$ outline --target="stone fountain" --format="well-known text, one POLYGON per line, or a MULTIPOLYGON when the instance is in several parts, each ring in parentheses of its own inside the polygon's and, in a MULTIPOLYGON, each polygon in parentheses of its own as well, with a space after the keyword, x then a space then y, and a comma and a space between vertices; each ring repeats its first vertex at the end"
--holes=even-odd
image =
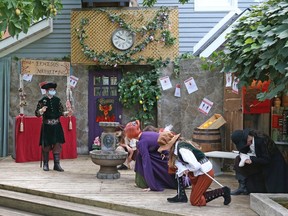
POLYGON ((102 179, 116 179, 120 178, 120 174, 117 169, 117 166, 125 162, 128 153, 127 152, 119 151, 116 150, 116 146, 118 141, 115 131, 118 126, 120 125, 119 122, 99 122, 99 126, 103 128, 103 131, 100 138, 101 140, 101 150, 94 150, 90 151, 90 154, 92 162, 97 165, 100 165, 100 169, 97 174, 97 178, 102 179))

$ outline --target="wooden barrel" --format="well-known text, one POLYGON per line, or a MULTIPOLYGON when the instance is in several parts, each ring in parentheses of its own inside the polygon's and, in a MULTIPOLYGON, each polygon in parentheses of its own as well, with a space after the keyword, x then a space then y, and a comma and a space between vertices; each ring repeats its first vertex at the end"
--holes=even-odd
POLYGON ((221 139, 220 129, 204 129, 194 128, 193 134, 192 137, 192 141, 196 142, 201 148, 201 149, 203 152, 216 151, 220 151, 222 150, 222 146, 221 139))

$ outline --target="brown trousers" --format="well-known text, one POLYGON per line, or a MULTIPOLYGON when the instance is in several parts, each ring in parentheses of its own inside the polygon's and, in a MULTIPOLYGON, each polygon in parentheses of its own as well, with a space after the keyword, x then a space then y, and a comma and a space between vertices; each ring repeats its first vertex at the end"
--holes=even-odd
MULTIPOLYGON (((196 177, 193 174, 193 172, 189 172, 189 176, 192 186, 190 197, 190 202, 192 206, 205 206, 206 204, 206 200, 204 196, 205 193, 210 186, 212 182, 212 179, 207 176, 208 175, 203 174, 196 177)), ((208 172, 208 173, 212 178, 214 177, 214 173, 213 169, 208 172)))

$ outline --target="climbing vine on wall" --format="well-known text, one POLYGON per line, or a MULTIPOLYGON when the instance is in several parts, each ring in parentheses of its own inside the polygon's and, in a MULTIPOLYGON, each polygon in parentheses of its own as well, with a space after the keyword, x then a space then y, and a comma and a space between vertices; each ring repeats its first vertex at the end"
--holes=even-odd
POLYGON ((120 80, 119 86, 120 100, 124 107, 135 112, 132 118, 136 119, 140 119, 143 123, 153 119, 153 111, 156 106, 159 99, 161 95, 161 91, 159 86, 157 83, 160 74, 158 69, 154 69, 148 72, 144 71, 138 71, 128 72, 123 75, 123 79, 120 80))
MULTIPOLYGON (((89 19, 85 18, 81 19, 79 28, 75 29, 80 44, 83 52, 86 57, 94 61, 98 65, 107 65, 115 67, 122 64, 135 64, 146 63, 147 65, 151 65, 151 70, 139 71, 128 72, 124 74, 119 84, 120 101, 125 108, 134 111, 132 118, 135 119, 139 119, 144 124, 153 119, 154 113, 157 103, 161 96, 161 89, 157 82, 160 76, 160 69, 167 66, 171 61, 170 59, 154 58, 133 57, 134 55, 139 53, 145 49, 149 43, 154 43, 161 44, 165 46, 171 46, 175 44, 177 39, 170 33, 169 10, 167 7, 161 7, 156 13, 154 18, 145 25, 138 28, 133 28, 131 23, 128 23, 121 18, 121 14, 115 15, 104 9, 98 9, 101 13, 106 13, 109 19, 113 23, 117 23, 119 27, 128 30, 134 34, 140 34, 142 39, 142 40, 131 49, 121 52, 117 52, 112 50, 108 51, 97 52, 87 45, 86 40, 89 37, 86 33, 85 29, 89 24, 89 19)), ((174 77, 179 76, 179 61, 182 59, 186 59, 191 58, 192 55, 188 54, 184 54, 175 59, 174 77)))
MULTIPOLYGON (((130 49, 123 52, 117 52, 113 50, 97 52, 88 46, 85 40, 89 37, 86 33, 85 27, 89 25, 89 19, 85 18, 81 19, 80 23, 80 27, 75 29, 78 38, 83 52, 86 57, 92 60, 96 63, 100 65, 109 65, 115 67, 120 64, 129 64, 149 63, 142 56, 138 57, 133 57, 134 55, 139 53, 145 49, 149 43, 162 43, 166 46, 171 46, 176 43, 176 39, 169 30, 170 26, 169 16, 170 10, 166 7, 161 7, 157 12, 154 18, 145 25, 138 28, 133 28, 131 23, 127 23, 126 21, 121 18, 121 14, 116 15, 109 12, 109 10, 101 9, 96 9, 102 13, 106 13, 109 19, 113 23, 117 23, 118 26, 129 31, 133 34, 140 34, 142 39, 136 46, 130 49)), ((162 61, 162 58, 157 59, 162 61)))
POLYGON ((128 30, 134 34, 140 34, 142 39, 141 41, 132 48, 123 52, 117 52, 112 50, 108 51, 97 52, 87 45, 86 40, 89 37, 86 33, 85 29, 89 24, 89 19, 85 18, 81 19, 79 28, 75 29, 80 44, 83 52, 86 57, 92 60, 99 65, 107 65, 115 67, 122 64, 135 64, 146 63, 147 65, 151 65, 151 70, 128 72, 124 74, 122 79, 119 84, 120 101, 124 107, 135 111, 132 118, 141 120, 144 123, 153 120, 153 114, 157 104, 157 102, 161 95, 161 91, 159 85, 157 84, 160 74, 160 68, 166 67, 170 60, 171 59, 153 58, 133 57, 134 55, 139 53, 145 49, 149 43, 154 43, 161 44, 165 46, 170 46, 174 45, 177 39, 172 34, 169 29, 170 27, 169 15, 170 11, 167 7, 161 7, 156 13, 154 18, 145 25, 138 28, 133 28, 131 23, 126 22, 125 20, 121 18, 121 14, 115 14, 109 13, 109 10, 101 9, 103 8, 97 10, 103 13, 106 13, 109 19, 113 23, 117 23, 118 27, 128 30))

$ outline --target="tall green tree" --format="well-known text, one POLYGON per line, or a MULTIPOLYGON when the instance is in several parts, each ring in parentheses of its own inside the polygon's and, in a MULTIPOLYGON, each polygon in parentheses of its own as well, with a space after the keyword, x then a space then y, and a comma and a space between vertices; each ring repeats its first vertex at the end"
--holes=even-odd
POLYGON ((0 0, 0 27, 1 37, 7 31, 13 38, 14 36, 18 37, 19 33, 22 32, 27 33, 30 26, 35 22, 46 17, 55 17, 59 11, 61 11, 63 6, 61 0, 0 0))
POLYGON ((258 94, 258 99, 263 100, 267 98, 271 99, 279 93, 281 92, 288 93, 288 0, 270 0, 250 9, 252 10, 236 24, 231 32, 227 37, 227 41, 224 48, 227 50, 223 59, 224 63, 224 72, 233 72, 240 79, 239 86, 247 86, 251 84, 253 79, 264 81, 269 80, 271 81, 268 92, 258 94))

